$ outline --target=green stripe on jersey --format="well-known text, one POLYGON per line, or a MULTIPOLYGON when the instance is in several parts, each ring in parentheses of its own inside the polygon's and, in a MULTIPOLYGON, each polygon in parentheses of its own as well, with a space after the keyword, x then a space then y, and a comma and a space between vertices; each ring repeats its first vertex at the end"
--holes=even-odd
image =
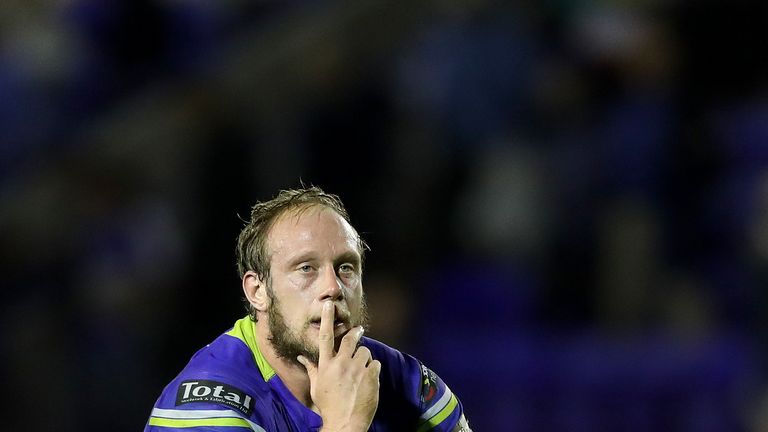
POLYGON ((255 324, 248 315, 246 317, 239 319, 231 330, 226 333, 226 334, 241 340, 250 348, 257 366, 261 373, 265 381, 267 381, 275 375, 275 371, 268 363, 261 352, 256 341, 255 328, 255 324))
POLYGON ((162 427, 185 428, 200 427, 223 426, 227 426, 242 427, 251 429, 249 423, 245 420, 241 418, 217 418, 195 419, 170 419, 166 418, 150 417, 149 421, 149 425, 162 427))
POLYGON ((417 431, 418 432, 428 431, 428 430, 432 429, 444 421, 454 410, 458 406, 458 401, 454 394, 452 395, 448 403, 435 415, 421 424, 417 431))

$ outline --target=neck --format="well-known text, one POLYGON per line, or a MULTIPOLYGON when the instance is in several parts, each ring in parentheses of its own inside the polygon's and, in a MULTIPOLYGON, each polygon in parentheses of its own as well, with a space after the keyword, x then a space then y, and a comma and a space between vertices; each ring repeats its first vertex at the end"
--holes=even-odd
POLYGON ((255 336, 260 350, 265 359, 274 370, 291 393, 297 400, 310 409, 317 410, 311 399, 310 392, 310 383, 308 375, 304 367, 300 364, 288 360, 277 355, 269 339, 270 333, 266 320, 263 316, 255 325, 256 329, 255 336))

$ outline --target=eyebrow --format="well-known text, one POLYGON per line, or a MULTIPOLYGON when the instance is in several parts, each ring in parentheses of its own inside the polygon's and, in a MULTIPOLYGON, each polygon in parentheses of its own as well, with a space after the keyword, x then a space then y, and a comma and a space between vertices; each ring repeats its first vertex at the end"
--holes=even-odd
POLYGON ((347 251, 338 256, 334 260, 334 264, 336 265, 340 263, 350 262, 354 264, 359 267, 361 262, 361 258, 357 252, 351 251, 347 251))
POLYGON ((287 261, 289 266, 293 266, 303 262, 312 261, 316 260, 316 254, 313 252, 303 252, 291 258, 287 261))
MULTIPOLYGON (((359 266, 361 262, 361 257, 354 251, 346 251, 335 257, 333 260, 334 265, 337 265, 341 263, 349 262, 359 266)), ((303 262, 318 260, 315 252, 311 251, 307 251, 299 254, 288 260, 289 266, 293 266, 303 262)))

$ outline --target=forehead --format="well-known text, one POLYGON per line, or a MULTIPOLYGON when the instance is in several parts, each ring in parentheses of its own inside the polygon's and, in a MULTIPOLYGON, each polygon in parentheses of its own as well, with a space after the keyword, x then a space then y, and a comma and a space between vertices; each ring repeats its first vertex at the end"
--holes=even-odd
POLYGON ((313 252, 327 252, 336 254, 345 253, 351 251, 358 252, 358 233, 346 220, 333 210, 327 207, 319 205, 313 205, 306 207, 291 209, 278 216, 270 230, 267 239, 268 249, 271 255, 283 255, 288 253, 313 252))

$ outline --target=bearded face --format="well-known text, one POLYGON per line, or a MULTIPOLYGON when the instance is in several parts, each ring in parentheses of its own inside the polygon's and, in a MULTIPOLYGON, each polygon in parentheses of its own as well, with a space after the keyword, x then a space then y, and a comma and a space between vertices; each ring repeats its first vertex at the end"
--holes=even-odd
MULTIPOLYGON (((270 300, 270 307, 268 311, 268 319, 270 334, 269 340, 278 356, 297 365, 301 365, 296 359, 300 354, 317 365, 319 358, 319 352, 317 338, 317 333, 310 331, 317 320, 308 318, 299 328, 290 328, 281 310, 282 306, 272 290, 270 283, 267 290, 270 300)), ((369 319, 366 301, 364 296, 361 301, 360 310, 356 317, 351 317, 348 328, 362 326, 367 330, 369 325, 369 319)), ((336 337, 336 350, 343 335, 336 337)))
POLYGON ((277 356, 297 365, 296 356, 303 355, 316 363, 318 358, 318 343, 321 313, 324 303, 331 302, 334 306, 334 318, 333 329, 337 348, 342 337, 355 326, 367 324, 367 312, 362 285, 362 258, 359 246, 359 236, 347 221, 334 211, 323 207, 313 207, 290 212, 279 217, 270 230, 266 245, 270 255, 270 269, 265 281, 266 301, 259 305, 261 313, 266 315, 269 340, 277 356))

